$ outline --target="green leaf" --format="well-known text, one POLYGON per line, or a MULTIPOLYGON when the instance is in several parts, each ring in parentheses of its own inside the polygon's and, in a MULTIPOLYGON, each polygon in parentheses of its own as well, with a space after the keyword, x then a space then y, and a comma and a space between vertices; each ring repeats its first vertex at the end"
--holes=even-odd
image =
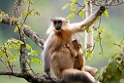
POLYGON ((1 16, 0 18, 0 22, 2 22, 3 18, 1 16))
POLYGON ((116 60, 114 60, 110 62, 107 68, 108 68, 109 72, 113 73, 117 70, 118 66, 118 62, 117 64, 116 60))
POLYGON ((98 31, 99 32, 101 33, 105 31, 107 29, 105 28, 99 28, 98 31))
POLYGON ((9 20, 9 24, 11 25, 13 21, 13 19, 11 17, 9 20))
POLYGON ((41 66, 42 65, 40 61, 41 60, 36 59, 38 58, 33 58, 32 57, 31 62, 33 62, 41 66))
POLYGON ((122 71, 122 78, 124 78, 124 68, 122 71))
POLYGON ((29 0, 23 0, 23 2, 27 2, 29 0))
POLYGON ((16 26, 14 30, 14 32, 17 32, 19 30, 17 26, 16 26))
POLYGON ((20 24, 16 26, 14 30, 14 32, 17 32, 21 26, 21 24, 20 24))
POLYGON ((9 17, 8 14, 5 14, 5 17, 8 18, 9 17))
POLYGON ((70 13, 67 17, 66 15, 66 19, 70 19, 74 18, 75 14, 73 11, 72 13, 70 13))
POLYGON ((26 48, 29 50, 32 50, 31 46, 28 44, 26 44, 26 48))
POLYGON ((119 44, 122 45, 124 45, 124 37, 119 44))
POLYGON ((14 17, 13 22, 17 22, 18 20, 19 19, 15 18, 14 17))
POLYGON ((27 54, 29 55, 38 56, 38 52, 35 50, 30 50, 32 51, 27 54))
POLYGON ((79 14, 83 19, 84 17, 84 12, 82 11, 80 11, 79 14))
POLYGON ((84 0, 84 3, 87 4, 89 0, 84 0))
POLYGON ((40 12, 36 11, 36 15, 40 16, 40 12))
POLYGON ((76 6, 72 5, 74 6, 71 6, 71 9, 69 10, 74 11, 76 10, 76 6))
POLYGON ((95 42, 97 43, 103 39, 101 36, 98 36, 94 38, 95 42))
POLYGON ((4 56, 5 52, 3 52, 0 48, 0 59, 4 56))
POLYGON ((30 57, 29 59, 28 57, 27 62, 30 63, 31 61, 30 57))
POLYGON ((110 83, 121 83, 119 82, 118 81, 115 77, 116 76, 112 76, 108 81, 110 83))
POLYGON ((18 50, 19 50, 20 47, 18 45, 14 44, 11 43, 10 45, 10 49, 11 48, 18 50))
POLYGON ((103 14, 107 19, 109 16, 108 11, 105 10, 103 13, 103 14))
POLYGON ((87 49, 87 54, 86 59, 92 58, 92 51, 88 50, 87 49))
POLYGON ((101 76, 102 77, 104 70, 105 69, 101 68, 96 72, 95 77, 96 80, 100 80, 101 76))
POLYGON ((74 4, 77 3, 77 0, 72 0, 73 5, 74 4))
POLYGON ((32 73, 32 70, 30 69, 28 69, 28 73, 32 73))
POLYGON ((21 14, 21 17, 25 17, 23 16, 27 15, 28 12, 27 11, 23 11, 21 14))
POLYGON ((90 26, 91 25, 86 25, 85 28, 88 34, 90 31, 89 30, 90 26))
POLYGON ((33 1, 31 0, 28 2, 31 4, 33 4, 33 1))
POLYGON ((62 7, 62 10, 66 9, 70 4, 70 3, 67 4, 62 7))
POLYGON ((36 56, 38 56, 38 52, 35 50, 30 51, 36 56))
POLYGON ((11 55, 13 56, 8 59, 10 63, 14 61, 16 61, 16 56, 19 54, 17 53, 11 55))
POLYGON ((40 16, 40 14, 37 10, 33 9, 32 10, 28 12, 28 15, 32 16, 33 14, 35 16, 36 15, 40 16))
POLYGON ((28 28, 32 28, 28 25, 23 24, 23 27, 28 28))
POLYGON ((105 56, 107 55, 103 52, 100 52, 100 55, 105 56))
POLYGON ((23 42, 14 38, 10 38, 10 40, 9 38, 7 42, 9 43, 13 43, 12 42, 16 43, 25 44, 23 42))

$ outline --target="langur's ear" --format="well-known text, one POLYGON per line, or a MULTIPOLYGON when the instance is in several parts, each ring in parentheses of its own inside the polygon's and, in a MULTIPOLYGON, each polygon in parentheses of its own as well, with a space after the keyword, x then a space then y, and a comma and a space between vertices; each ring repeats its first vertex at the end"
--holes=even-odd
POLYGON ((50 20, 50 21, 54 22, 56 19, 55 15, 54 17, 53 15, 50 20))

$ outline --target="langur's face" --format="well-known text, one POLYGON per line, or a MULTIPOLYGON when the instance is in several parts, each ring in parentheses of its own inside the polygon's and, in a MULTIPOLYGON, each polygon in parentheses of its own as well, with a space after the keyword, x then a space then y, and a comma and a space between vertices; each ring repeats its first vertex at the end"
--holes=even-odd
POLYGON ((76 40, 78 39, 72 41, 72 42, 74 46, 76 49, 80 49, 82 46, 81 42, 79 41, 81 40, 76 40))
POLYGON ((58 17, 60 18, 51 19, 52 22, 54 27, 55 27, 56 30, 66 29, 64 28, 67 26, 68 22, 65 18, 58 17))
POLYGON ((54 26, 56 30, 60 30, 62 26, 62 21, 60 20, 52 20, 54 26))

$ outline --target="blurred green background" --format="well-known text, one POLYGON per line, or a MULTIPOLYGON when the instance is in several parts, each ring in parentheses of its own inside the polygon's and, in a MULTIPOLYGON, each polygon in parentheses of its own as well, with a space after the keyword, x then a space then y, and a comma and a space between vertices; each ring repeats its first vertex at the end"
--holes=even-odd
MULTIPOLYGON (((91 60, 87 60, 86 64, 91 66, 98 67, 96 68, 104 67, 108 62, 108 57, 110 57, 117 52, 121 52, 118 47, 114 46, 113 43, 117 43, 122 40, 123 37, 124 39, 124 5, 119 5, 121 6, 115 6, 108 9, 109 14, 109 18, 102 17, 101 29, 102 28, 106 28, 106 31, 102 34, 103 38, 102 44, 104 49, 104 51, 107 55, 107 57, 99 55, 99 54, 101 51, 99 44, 96 44, 96 46, 94 50, 93 58, 91 60)), ((26 23, 31 26, 31 29, 40 35, 41 35, 42 38, 45 39, 47 38, 46 31, 49 26, 50 22, 50 18, 54 17, 55 16, 60 16, 65 17, 71 12, 68 8, 64 10, 60 9, 69 1, 67 0, 33 0, 34 3, 35 4, 31 5, 32 10, 33 8, 39 11, 40 12, 40 16, 36 16, 28 17, 26 23)), ((11 26, 0 23, 0 46, 3 45, 2 41, 6 43, 7 39, 12 37, 15 38, 19 39, 17 33, 14 33, 14 26, 11 26)), ((8 15, 12 17, 14 15, 13 13, 13 9, 14 1, 16 0, 0 0, 0 10, 5 11, 3 12, 10 14, 8 15)), ((25 80, 18 78, 6 76, 0 76, 0 83, 17 83, 15 82, 22 83, 27 83, 25 80)), ((38 51, 39 52, 39 56, 38 58, 42 60, 40 56, 42 49, 40 48, 33 42, 27 37, 26 36, 27 42, 28 44, 32 46, 32 48, 38 51)), ((32 67, 36 73, 43 73, 43 67, 36 64, 35 65, 33 62, 32 67)), ((69 21, 72 23, 84 20, 81 17, 77 16, 69 21)), ((19 65, 18 58, 17 56, 17 61, 13 63, 17 66, 14 69, 14 70, 19 72, 19 65)), ((27 10, 27 4, 23 3, 22 4, 22 11, 25 10, 27 10)), ((5 66, 0 62, 0 70, 6 70, 5 66)), ((85 36, 81 35, 80 38, 82 41, 83 43, 84 37, 85 36)), ((124 83, 124 80, 122 80, 121 83, 124 83)), ((97 34, 94 31, 95 35, 97 34)), ((84 2, 79 2, 82 3, 84 2)))

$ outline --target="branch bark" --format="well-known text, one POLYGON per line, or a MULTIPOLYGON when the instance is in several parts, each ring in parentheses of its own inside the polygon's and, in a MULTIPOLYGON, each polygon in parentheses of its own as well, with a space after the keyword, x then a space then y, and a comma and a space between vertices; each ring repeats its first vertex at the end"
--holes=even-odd
POLYGON ((22 25, 23 25, 21 22, 20 15, 20 11, 21 1, 23 0, 17 0, 16 2, 15 0, 14 9, 15 18, 16 16, 18 19, 18 24, 21 24, 20 28, 17 24, 19 30, 18 31, 20 39, 23 43, 22 45, 21 43, 20 50, 20 65, 21 71, 23 74, 27 73, 26 60, 26 40, 25 36, 22 25))
POLYGON ((5 75, 12 76, 20 78, 23 78, 29 82, 34 83, 62 83, 62 80, 60 79, 50 80, 52 79, 46 79, 42 76, 34 76, 28 73, 25 74, 17 72, 12 72, 4 71, 0 71, 0 75, 5 75))
MULTIPOLYGON (((93 34, 92 29, 93 31, 92 26, 92 24, 89 28, 89 32, 85 31, 85 37, 84 48, 88 50, 92 51, 93 47, 93 34)), ((92 5, 91 0, 89 0, 89 1, 86 5, 86 10, 87 10, 86 14, 86 18, 88 18, 92 13, 92 5)))
POLYGON ((35 32, 30 29, 26 28, 23 29, 25 34, 26 35, 33 41, 41 48, 43 49, 43 46, 45 41, 46 40, 42 39, 42 37, 35 32))

